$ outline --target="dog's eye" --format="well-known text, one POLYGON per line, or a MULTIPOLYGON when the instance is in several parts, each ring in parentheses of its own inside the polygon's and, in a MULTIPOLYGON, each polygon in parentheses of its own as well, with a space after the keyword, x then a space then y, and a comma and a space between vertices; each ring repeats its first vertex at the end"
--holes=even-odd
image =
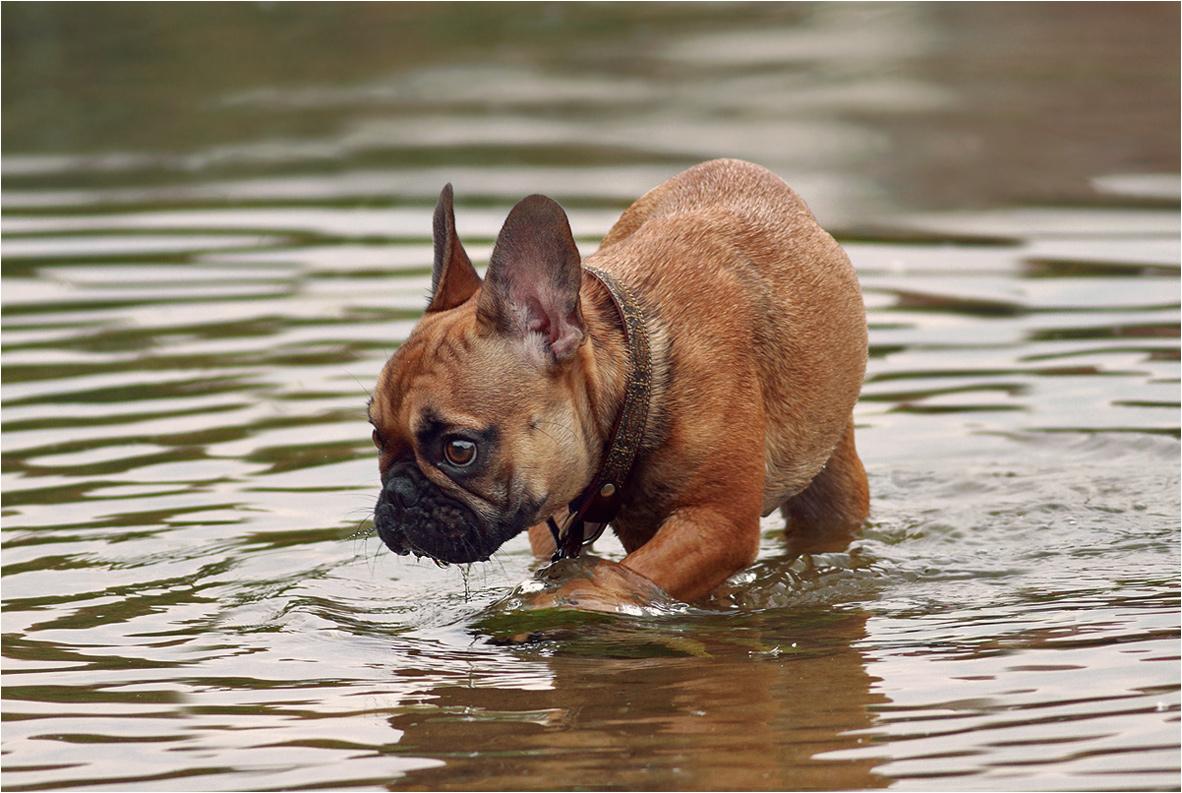
POLYGON ((372 439, 375 446, 379 451, 384 450, 384 442, 377 429, 375 429, 372 435, 372 439))
POLYGON ((447 462, 456 467, 466 467, 472 464, 477 456, 477 447, 474 442, 460 438, 451 438, 445 442, 443 452, 447 462))

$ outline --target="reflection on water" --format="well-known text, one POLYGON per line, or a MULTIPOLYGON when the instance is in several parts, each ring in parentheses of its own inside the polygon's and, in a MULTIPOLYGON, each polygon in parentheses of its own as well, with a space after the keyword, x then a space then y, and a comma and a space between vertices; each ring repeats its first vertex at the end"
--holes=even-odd
MULTIPOLYGON (((754 615, 724 620, 700 618, 686 636, 683 625, 615 624, 598 633, 587 629, 554 647, 549 685, 524 697, 515 685, 451 682, 429 692, 429 703, 390 718, 390 725, 405 733, 397 752, 414 755, 438 753, 438 747, 456 747, 445 766, 414 772, 413 785, 435 789, 477 785, 500 789, 540 787, 573 773, 625 789, 763 789, 824 788, 832 786, 836 764, 816 755, 857 749, 864 739, 845 731, 871 726, 870 708, 886 700, 872 690, 862 656, 852 645, 865 636, 866 614, 816 611, 770 622, 754 615), (519 763, 489 763, 488 757, 540 756, 525 778, 519 763), (836 688, 848 694, 835 702, 829 693, 836 688)), ((889 781, 873 772, 877 759, 868 754, 839 764, 842 787, 882 787, 889 781)))
MULTIPOLYGON (((510 788, 1176 788, 1179 769, 1179 279, 1177 6, 1161 4, 1114 14, 1099 3, 1058 17, 1048 7, 1016 6, 1004 17, 971 5, 475 6, 461 15, 435 4, 71 6, 3 6, 3 785, 5 789, 510 788), (761 557, 709 608, 667 608, 624 619, 518 613, 511 593, 537 569, 523 537, 484 565, 445 569, 392 556, 368 533, 377 477, 363 412, 369 386, 422 309, 429 282, 431 206, 443 182, 456 184, 458 228, 475 260, 485 259, 508 208, 525 193, 547 192, 565 202, 582 251, 588 254, 627 202, 694 161, 720 155, 748 156, 785 176, 843 241, 863 280, 872 354, 857 422, 874 498, 871 525, 850 545, 792 558, 768 518, 761 557)), ((609 539, 596 552, 619 559, 621 548, 609 539)))

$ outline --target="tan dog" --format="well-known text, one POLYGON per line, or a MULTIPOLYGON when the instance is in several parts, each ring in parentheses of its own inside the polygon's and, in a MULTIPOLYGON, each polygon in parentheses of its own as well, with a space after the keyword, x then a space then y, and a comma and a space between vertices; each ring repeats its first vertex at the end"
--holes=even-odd
POLYGON ((685 602, 703 597, 757 557, 761 517, 781 506, 791 532, 827 533, 859 525, 868 515, 868 481, 854 446, 852 412, 864 374, 867 352, 866 320, 856 276, 847 256, 792 189, 766 169, 736 160, 718 160, 695 166, 647 193, 626 211, 595 252, 582 264, 563 210, 548 197, 530 196, 513 208, 501 231, 482 282, 455 233, 450 185, 444 189, 435 211, 433 293, 425 316, 383 369, 369 409, 383 485, 375 513, 376 530, 391 550, 457 563, 485 560, 505 541, 528 528, 535 553, 550 554, 557 543, 545 521, 554 514, 574 528, 553 532, 577 556, 579 519, 568 518, 580 504, 610 494, 610 524, 628 553, 620 565, 601 560, 588 580, 567 589, 609 600, 655 584, 685 602), (623 472, 603 473, 620 442, 629 456, 623 472), (624 423, 626 439, 612 438, 617 423, 624 423))

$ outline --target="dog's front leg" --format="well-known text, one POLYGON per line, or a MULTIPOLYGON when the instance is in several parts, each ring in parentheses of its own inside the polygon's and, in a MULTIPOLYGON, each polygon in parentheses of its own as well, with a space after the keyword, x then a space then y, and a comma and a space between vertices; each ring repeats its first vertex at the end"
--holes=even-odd
POLYGON ((528 528, 528 536, 533 554, 540 559, 548 559, 552 557, 557 549, 552 533, 545 522, 528 528))
POLYGON ((673 597, 684 602, 692 602, 706 596, 735 573, 753 562, 758 554, 760 529, 758 511, 738 520, 709 507, 689 507, 678 510, 669 516, 649 541, 626 556, 622 563, 625 567, 651 581, 673 597))
MULTIPOLYGON (((756 510, 744 520, 738 521, 708 507, 682 508, 669 516, 650 540, 630 553, 619 563, 604 559, 583 556, 589 563, 579 574, 535 598, 534 606, 540 608, 563 606, 610 611, 620 604, 660 600, 665 594, 684 602, 692 602, 707 595, 756 558, 759 545, 759 519, 756 510)), ((547 526, 543 524, 529 528, 532 551, 540 558, 546 558, 554 554, 555 544, 547 526)))
MULTIPOLYGON (((599 611, 615 611, 620 604, 649 605, 666 599, 668 595, 652 581, 619 563, 584 553, 577 559, 577 569, 560 572, 559 576, 569 576, 556 587, 551 588, 533 599, 533 607, 540 608, 566 606, 599 611)), ((536 558, 550 560, 554 555, 557 548, 548 524, 539 524, 528 529, 531 548, 536 558)), ((553 565, 544 575, 551 575, 560 568, 553 565)))

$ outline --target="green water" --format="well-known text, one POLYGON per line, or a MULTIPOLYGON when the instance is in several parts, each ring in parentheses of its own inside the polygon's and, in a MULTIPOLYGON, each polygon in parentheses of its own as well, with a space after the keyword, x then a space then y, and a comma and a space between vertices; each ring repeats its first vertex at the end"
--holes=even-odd
MULTIPOLYGON (((701 4, 3 4, 2 296, 3 776, 4 789, 223 790, 364 787, 394 789, 1178 789, 1179 745, 1179 14, 1177 5, 701 4), (658 608, 621 618, 523 614, 513 607, 538 568, 522 536, 480 566, 444 568, 391 555, 370 531, 379 481, 364 408, 379 369, 422 311, 430 278, 431 207, 445 181, 455 184, 458 231, 482 265, 509 206, 536 191, 561 200, 585 255, 631 200, 688 165, 718 155, 753 159, 785 177, 846 247, 863 281, 872 356, 855 420, 872 490, 872 522, 849 548, 790 560, 769 517, 759 559, 712 608, 658 608)), ((619 544, 605 539, 595 552, 620 559, 619 544)))

